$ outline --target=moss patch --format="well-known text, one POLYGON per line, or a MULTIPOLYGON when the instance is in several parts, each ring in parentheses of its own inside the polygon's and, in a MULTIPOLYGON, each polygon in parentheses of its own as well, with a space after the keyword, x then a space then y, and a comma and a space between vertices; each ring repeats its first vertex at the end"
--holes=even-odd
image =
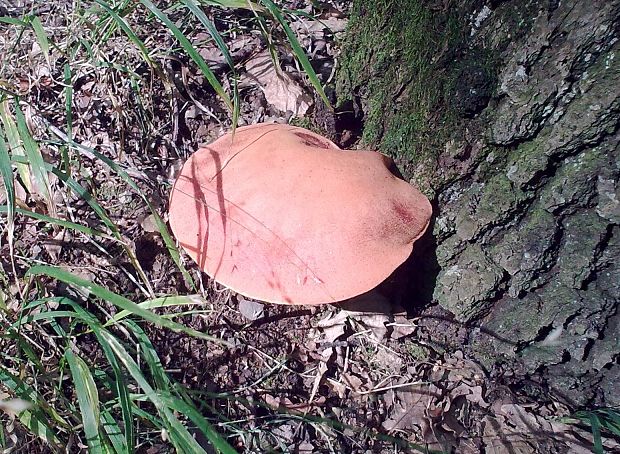
POLYGON ((474 115, 485 107, 495 84, 493 55, 481 49, 467 49, 463 46, 468 32, 467 20, 468 14, 460 8, 437 9, 428 2, 420 0, 406 0, 402 2, 359 0, 354 5, 348 33, 344 42, 337 83, 339 102, 354 99, 362 99, 365 118, 362 140, 365 144, 385 152, 401 161, 416 163, 437 155, 450 135, 458 126, 461 118, 474 115))

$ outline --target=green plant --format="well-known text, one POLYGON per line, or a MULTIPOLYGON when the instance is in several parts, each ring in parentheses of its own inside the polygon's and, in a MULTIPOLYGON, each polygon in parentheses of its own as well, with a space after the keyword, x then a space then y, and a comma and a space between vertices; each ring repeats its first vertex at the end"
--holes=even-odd
MULTIPOLYGON (((159 295, 152 275, 139 258, 131 231, 123 223, 130 217, 117 209, 144 210, 151 218, 171 262, 170 270, 186 293, 198 292, 199 280, 185 265, 154 199, 160 182, 124 158, 128 150, 139 156, 147 139, 169 126, 162 107, 175 102, 174 82, 164 66, 173 57, 192 70, 213 90, 212 105, 222 108, 217 120, 234 127, 239 119, 238 71, 228 49, 230 34, 272 20, 269 34, 279 33, 300 63, 312 85, 327 102, 320 83, 287 21, 292 15, 271 2, 181 0, 174 3, 96 0, 52 5, 52 12, 39 13, 39 5, 22 11, 20 17, 0 17, 3 45, 0 54, 0 175, 2 179, 0 205, 0 248, 9 247, 0 261, 0 392, 32 404, 16 414, 1 414, 3 422, 16 418, 20 424, 12 426, 22 440, 34 437, 56 452, 67 449, 71 442, 88 447, 90 452, 130 453, 145 445, 164 443, 182 453, 205 452, 206 443, 220 452, 233 453, 231 442, 243 431, 218 408, 234 396, 191 393, 165 369, 149 334, 155 327, 189 337, 207 351, 226 340, 186 326, 179 318, 212 312, 202 296, 159 295), (212 71, 192 37, 205 30, 229 66, 223 74, 212 71), (67 236, 77 252, 33 252, 31 245, 67 236), (108 146, 92 142, 93 124, 110 123, 96 131, 110 134, 108 146), (121 276, 126 283, 110 289, 109 276, 121 276), (231 25, 223 31, 213 19, 224 15, 231 25), (79 249, 92 250, 92 256, 107 263, 99 267, 79 249), (119 196, 132 203, 118 204, 119 196), (82 89, 84 82, 93 86, 88 90, 82 89)), ((11 433, 0 430, 0 446, 10 448, 11 433)), ((265 36, 271 43, 277 37, 265 36)))
POLYGON ((593 450, 595 454, 603 454, 605 451, 603 445, 603 440, 604 432, 607 431, 615 437, 620 437, 620 410, 612 408, 602 408, 593 410, 583 410, 575 412, 568 418, 564 418, 564 422, 575 422, 575 419, 585 423, 590 429, 592 433, 594 446, 593 450))

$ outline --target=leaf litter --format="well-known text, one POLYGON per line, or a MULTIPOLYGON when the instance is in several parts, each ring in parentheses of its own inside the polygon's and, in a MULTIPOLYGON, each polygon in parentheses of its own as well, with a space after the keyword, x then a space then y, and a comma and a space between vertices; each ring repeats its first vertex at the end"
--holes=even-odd
POLYGON ((259 88, 263 92, 266 102, 282 113, 290 112, 295 116, 302 116, 306 114, 312 105, 313 99, 295 78, 287 72, 283 72, 278 61, 274 61, 270 52, 265 50, 258 53, 245 63, 245 73, 241 80, 241 87, 252 85, 259 88))

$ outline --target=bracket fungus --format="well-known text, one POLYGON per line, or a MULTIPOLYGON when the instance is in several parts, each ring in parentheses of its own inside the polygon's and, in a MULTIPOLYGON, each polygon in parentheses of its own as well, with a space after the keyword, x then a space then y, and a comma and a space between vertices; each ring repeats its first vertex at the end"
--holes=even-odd
POLYGON ((228 134, 194 153, 184 165, 170 195, 169 221, 173 232, 180 244, 205 272, 217 281, 245 296, 268 302, 290 304, 320 304, 341 301, 369 291, 386 279, 412 253, 413 243, 426 231, 431 215, 431 204, 420 191, 390 172, 393 160, 375 151, 344 151, 328 140, 304 128, 275 124, 258 124, 238 128, 234 135, 228 134))

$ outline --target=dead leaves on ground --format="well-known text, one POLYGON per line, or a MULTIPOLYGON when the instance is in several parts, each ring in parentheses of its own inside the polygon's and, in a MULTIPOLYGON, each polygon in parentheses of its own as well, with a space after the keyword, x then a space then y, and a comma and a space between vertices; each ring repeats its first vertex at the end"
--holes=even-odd
MULTIPOLYGON (((573 425, 560 422, 559 418, 569 413, 562 405, 548 404, 544 408, 521 403, 510 389, 494 387, 483 369, 476 363, 464 357, 463 353, 436 355, 433 359, 412 364, 402 346, 405 338, 415 333, 415 323, 402 315, 392 313, 390 306, 382 296, 370 293, 362 296, 360 300, 328 314, 316 323, 314 334, 321 365, 317 368, 313 389, 324 383, 344 402, 358 402, 361 408, 370 401, 380 402, 385 413, 380 427, 389 434, 402 437, 411 442, 425 444, 429 449, 446 452, 503 454, 508 453, 554 452, 592 452, 592 434, 573 425), (364 310, 351 310, 346 307, 364 308, 364 310)), ((607 447, 613 450, 620 446, 607 439, 607 447)))
POLYGON ((245 65, 246 74, 242 80, 242 83, 248 84, 252 83, 258 86, 263 92, 267 103, 282 112, 292 112, 294 116, 303 116, 308 110, 312 104, 312 98, 302 86, 288 73, 283 71, 278 62, 273 60, 271 55, 267 50, 263 50, 250 59, 245 65))
MULTIPOLYGON (((244 67, 245 71, 241 80, 241 86, 255 85, 260 88, 264 95, 267 103, 282 113, 290 112, 295 116, 302 116, 307 113, 313 103, 312 97, 304 87, 300 74, 293 75, 282 67, 277 54, 288 55, 288 50, 274 50, 273 54, 266 49, 251 56, 246 62, 244 67)), ((317 53, 324 52, 330 41, 329 35, 344 31, 348 20, 342 14, 328 13, 318 20, 310 21, 294 21, 291 25, 307 52, 313 58, 317 53)), ((208 56, 216 61, 221 60, 213 50, 208 56)))

